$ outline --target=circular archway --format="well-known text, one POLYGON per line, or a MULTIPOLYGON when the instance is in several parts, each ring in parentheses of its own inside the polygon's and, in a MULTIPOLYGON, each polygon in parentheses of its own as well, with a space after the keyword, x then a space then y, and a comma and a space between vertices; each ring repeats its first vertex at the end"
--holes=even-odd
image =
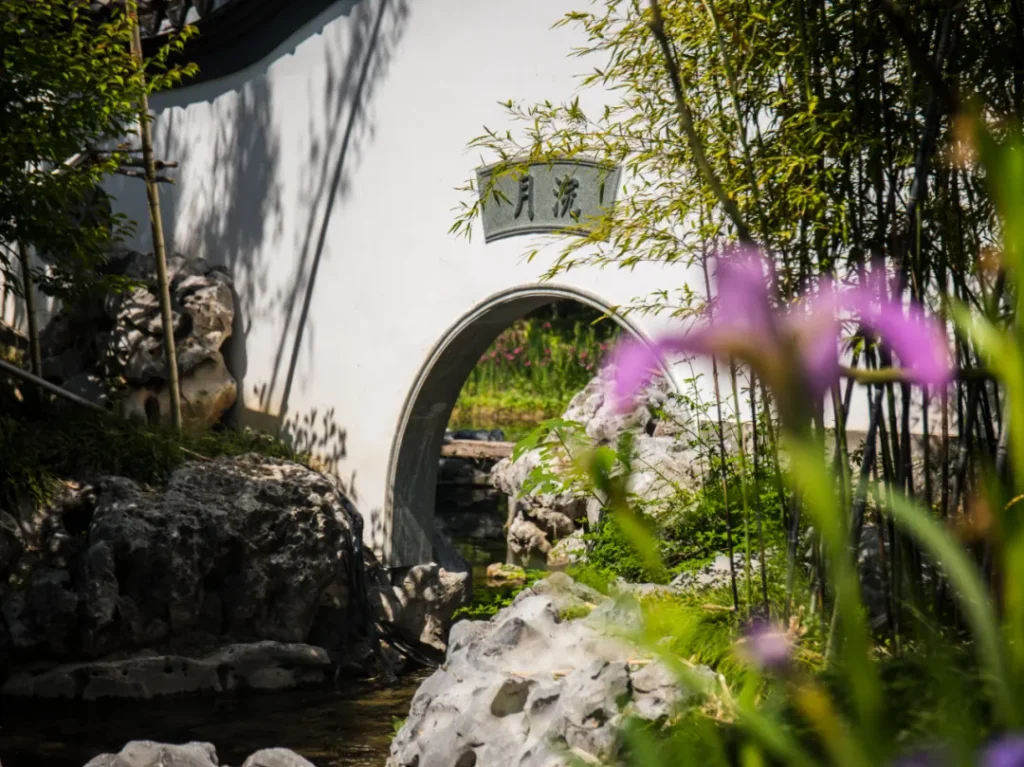
MULTIPOLYGON (((468 312, 449 328, 427 356, 404 403, 394 437, 389 460, 387 493, 383 518, 384 561, 393 569, 443 559, 434 524, 434 508, 439 454, 450 415, 463 385, 482 355, 496 338, 516 320, 545 305, 560 300, 572 300, 605 313, 627 333, 645 343, 650 341, 634 322, 614 312, 608 303, 589 293, 573 288, 547 284, 536 284, 509 289, 490 296, 468 312)), ((679 389, 669 367, 662 361, 663 371, 674 388, 679 389)))

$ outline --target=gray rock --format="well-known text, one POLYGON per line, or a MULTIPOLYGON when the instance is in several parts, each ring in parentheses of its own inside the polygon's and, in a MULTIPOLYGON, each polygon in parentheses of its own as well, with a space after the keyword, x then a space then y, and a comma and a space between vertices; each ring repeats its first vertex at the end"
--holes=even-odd
MULTIPOLYGON (((124 250, 111 254, 107 271, 139 281, 139 285, 125 295, 112 295, 91 304, 72 307, 56 315, 41 334, 45 374, 93 401, 105 402, 110 394, 101 383, 122 376, 126 384, 122 403, 125 413, 168 421, 167 367, 164 353, 162 318, 157 294, 155 264, 151 255, 124 250)), ((227 271, 197 258, 174 254, 168 258, 172 307, 172 321, 183 401, 183 417, 187 426, 201 430, 217 422, 237 399, 237 384, 223 363, 222 346, 231 335, 234 313, 232 282, 227 271)))
MULTIPOLYGON (((656 517, 669 511, 687 512, 678 502, 687 498, 687 492, 701 487, 700 466, 694 453, 680 437, 690 420, 676 398, 670 396, 670 385, 662 377, 654 380, 633 412, 621 415, 605 397, 615 370, 609 366, 591 380, 569 403, 561 418, 582 424, 586 435, 597 445, 617 444, 622 434, 629 432, 634 439, 633 472, 628 489, 632 495, 645 501, 645 510, 656 517)), ((497 489, 510 497, 515 503, 507 534, 509 548, 520 564, 542 565, 559 541, 572 536, 584 519, 592 526, 599 523, 602 505, 597 498, 572 492, 546 493, 524 490, 528 477, 543 461, 540 449, 524 452, 514 463, 510 458, 502 459, 491 469, 491 481, 497 489)), ((569 545, 575 559, 584 558, 585 550, 574 543, 569 545)), ((555 556, 556 566, 564 566, 566 551, 557 549, 555 556)))
POLYGON ((446 649, 448 632, 454 612, 467 601, 469 595, 470 579, 469 572, 450 572, 435 562, 411 567, 398 584, 393 586, 386 582, 372 585, 370 598, 380 620, 394 627, 406 640, 421 643, 442 652, 446 649))
POLYGON ((241 767, 315 767, 314 764, 290 750, 282 748, 272 748, 258 751, 248 757, 241 767))
POLYGON ((561 621, 557 615, 564 607, 607 599, 559 572, 532 586, 488 622, 460 622, 453 627, 445 663, 419 687, 411 705, 408 719, 392 743, 387 767, 451 767, 455 765, 481 767, 564 767, 569 764, 567 749, 585 761, 612 761, 619 752, 618 728, 627 712, 653 721, 669 715, 694 697, 656 663, 637 663, 639 652, 624 641, 599 630, 589 620, 561 621))
POLYGON ((563 569, 584 559, 586 552, 586 543, 584 539, 582 530, 575 530, 566 537, 562 538, 552 547, 547 556, 547 564, 550 569, 555 570, 563 569))
POLYGON ((146 648, 168 656, 201 657, 222 645, 263 641, 315 644, 333 650, 343 648, 365 625, 365 605, 355 597, 354 510, 330 479, 297 464, 253 455, 185 465, 174 471, 162 493, 145 490, 127 479, 112 477, 70 494, 67 500, 38 514, 8 588, 0 597, 0 605, 14 656, 64 663, 105 659, 114 652, 131 654, 146 648))
POLYGON ((551 545, 546 533, 535 523, 520 515, 515 517, 510 524, 507 536, 508 550, 514 562, 526 567, 534 567, 545 562, 551 549, 551 545))
MULTIPOLYGON (((712 562, 694 571, 681 573, 672 580, 670 585, 674 588, 680 590, 700 590, 722 586, 729 583, 731 579, 731 572, 729 564, 729 558, 727 554, 718 554, 712 562)), ((733 560, 737 579, 743 577, 745 565, 743 555, 735 552, 733 560)), ((752 558, 751 564, 752 572, 759 566, 756 559, 752 558)))
POLYGON ((117 754, 105 754, 97 756, 88 762, 84 767, 219 767, 219 763, 214 745, 207 743, 193 742, 182 745, 163 744, 150 741, 131 741, 117 754))

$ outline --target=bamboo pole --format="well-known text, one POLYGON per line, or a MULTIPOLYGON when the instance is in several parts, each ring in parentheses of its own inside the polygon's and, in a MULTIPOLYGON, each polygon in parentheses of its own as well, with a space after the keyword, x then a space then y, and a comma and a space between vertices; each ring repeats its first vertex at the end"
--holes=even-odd
MULTIPOLYGON (((176 433, 181 433, 182 423, 179 381, 173 327, 173 317, 171 305, 164 236, 163 231, 149 111, 148 98, 143 90, 139 105, 139 128, 141 140, 154 253, 156 262, 164 342, 164 348, 168 374, 168 387, 172 427, 176 433)), ((130 0, 126 5, 132 29, 132 54, 141 74, 143 70, 143 59, 141 35, 136 4, 130 0)))
POLYGON ((38 377, 42 377, 41 349, 35 298, 30 270, 28 249, 23 242, 18 246, 21 269, 22 284, 27 317, 30 352, 30 367, 33 374, 38 377))

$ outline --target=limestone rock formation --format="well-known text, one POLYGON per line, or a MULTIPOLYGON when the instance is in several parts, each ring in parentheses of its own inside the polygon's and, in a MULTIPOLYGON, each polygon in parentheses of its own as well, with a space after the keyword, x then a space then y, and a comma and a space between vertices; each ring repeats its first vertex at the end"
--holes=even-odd
POLYGON ((408 641, 421 643, 442 653, 446 649, 448 632, 454 612, 468 600, 470 585, 470 572, 450 572, 436 563, 428 563, 410 568, 396 585, 384 581, 371 586, 371 601, 381 621, 391 626, 408 641))
MULTIPOLYGON (((671 387, 663 378, 655 379, 632 413, 619 414, 605 397, 614 369, 609 365, 590 381, 570 402, 561 418, 583 424, 586 435, 597 445, 615 445, 623 432, 630 432, 634 438, 634 473, 630 481, 629 491, 647 502, 649 512, 658 514, 660 502, 675 496, 677 488, 690 489, 700 486, 700 474, 695 455, 679 437, 687 427, 688 417, 676 400, 670 397, 671 387)), ((581 556, 580 546, 574 542, 558 547, 557 542, 573 536, 584 519, 595 525, 602 505, 596 499, 567 492, 555 493, 523 490, 530 473, 543 462, 540 449, 523 453, 514 463, 508 457, 497 463, 490 473, 494 486, 510 497, 511 507, 507 535, 509 550, 517 563, 529 566, 563 567, 569 560, 569 546, 573 557, 581 556)))
MULTIPOLYGON (((61 501, 20 522, 0 516, 0 548, 9 553, 2 566, 10 573, 0 583, 0 664, 38 673, 57 664, 121 661, 136 655, 197 658, 196 674, 204 673, 203 658, 228 645, 269 641, 282 644, 276 651, 262 645, 268 669, 276 665, 288 646, 305 643, 353 654, 367 622, 357 513, 329 478, 293 463, 253 455, 188 464, 173 472, 165 489, 157 493, 118 476, 101 479, 91 486, 69 489, 61 501)), ((270 671, 260 677, 247 672, 241 675, 249 686, 280 686, 285 678, 270 671)), ((130 678, 149 676, 154 660, 136 656, 130 678)), ((76 691, 92 689, 78 678, 76 691)), ((253 665, 235 654, 236 665, 253 665)))
MULTIPOLYGON (((221 767, 215 747, 211 743, 193 742, 181 745, 162 744, 150 741, 131 741, 117 754, 102 754, 89 761, 84 767, 221 767)), ((312 762, 283 747, 259 750, 248 757, 241 767, 315 767, 312 762)))
MULTIPOLYGON (((140 283, 132 291, 60 312, 41 333, 44 358, 44 376, 83 396, 103 403, 110 395, 104 384, 119 377, 124 380, 124 390, 117 397, 126 413, 151 420, 169 418, 168 377, 163 345, 163 330, 156 284, 155 264, 151 255, 121 250, 111 255, 105 270, 140 283)), ((202 259, 175 254, 168 258, 173 326, 182 397, 182 415, 187 426, 199 429, 215 424, 233 405, 237 396, 237 383, 225 365, 223 344, 231 335, 235 309, 231 278, 224 268, 212 266, 202 259)))
MULTIPOLYGON (((609 617, 615 614, 616 604, 559 572, 527 589, 490 621, 463 621, 453 626, 445 664, 422 684, 412 702, 409 717, 393 741, 387 767, 450 767, 457 764, 478 767, 564 767, 570 753, 584 761, 609 763, 619 751, 618 728, 627 714, 658 722, 686 704, 692 696, 659 661, 638 660, 638 651, 607 631, 609 617), (568 609, 596 605, 596 609, 587 617, 567 622, 558 616, 568 609)), ((701 668, 700 673, 713 677, 711 670, 701 668)))

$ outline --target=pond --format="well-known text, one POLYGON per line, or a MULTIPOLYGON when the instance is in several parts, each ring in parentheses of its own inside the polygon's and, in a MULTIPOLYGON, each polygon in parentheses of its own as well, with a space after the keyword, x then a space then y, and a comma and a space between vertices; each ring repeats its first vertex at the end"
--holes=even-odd
POLYGON ((72 705, 41 701, 22 702, 9 699, 0 700, 0 759, 4 767, 80 767, 99 753, 117 753, 128 740, 145 739, 178 744, 194 740, 214 743, 222 764, 239 766, 249 754, 259 749, 278 746, 292 749, 319 767, 383 767, 394 731, 393 720, 407 716, 409 704, 425 673, 403 677, 397 685, 387 686, 365 682, 342 683, 338 689, 310 689, 226 698, 159 699, 141 704, 129 701, 72 705))

